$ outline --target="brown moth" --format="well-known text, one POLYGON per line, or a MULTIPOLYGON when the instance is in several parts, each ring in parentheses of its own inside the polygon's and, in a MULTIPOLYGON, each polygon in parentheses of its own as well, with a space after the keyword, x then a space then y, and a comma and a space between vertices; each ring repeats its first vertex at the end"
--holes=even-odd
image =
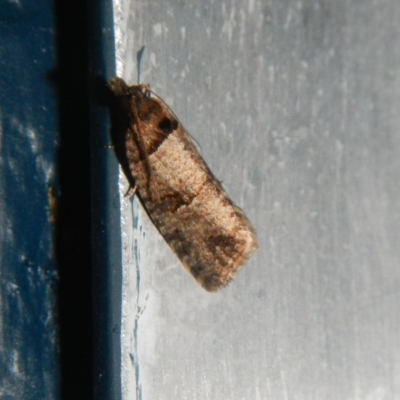
POLYGON ((126 158, 140 199, 148 214, 166 241, 177 255, 184 266, 205 290, 214 291, 226 286, 233 278, 239 269, 257 248, 256 233, 243 211, 231 201, 198 152, 189 135, 172 111, 161 98, 151 91, 150 87, 144 84, 129 86, 120 78, 111 79, 110 86, 126 119, 127 129, 125 139, 126 158))

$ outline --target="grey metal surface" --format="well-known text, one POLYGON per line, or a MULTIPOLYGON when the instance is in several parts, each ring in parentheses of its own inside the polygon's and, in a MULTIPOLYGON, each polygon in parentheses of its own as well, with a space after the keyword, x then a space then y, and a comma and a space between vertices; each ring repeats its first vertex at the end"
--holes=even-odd
MULTIPOLYGON (((202 155, 236 203, 244 208, 258 230, 260 249, 228 288, 214 295, 203 291, 186 272, 146 216, 137 200, 122 199, 124 242, 123 385, 124 399, 240 399, 309 400, 400 399, 400 204, 400 4, 397 0, 321 1, 254 0, 250 1, 126 1, 115 3, 118 66, 121 77, 136 84, 136 52, 145 44, 141 78, 169 103, 187 129, 200 143, 202 155)), ((127 189, 121 176, 121 193, 127 189)))

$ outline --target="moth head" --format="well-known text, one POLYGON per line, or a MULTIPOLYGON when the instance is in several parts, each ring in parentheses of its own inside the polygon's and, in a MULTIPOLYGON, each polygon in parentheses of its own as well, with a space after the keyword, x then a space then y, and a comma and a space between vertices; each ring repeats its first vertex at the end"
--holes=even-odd
POLYGON ((140 94, 145 96, 150 97, 152 92, 149 85, 145 84, 133 85, 129 86, 123 79, 118 77, 111 78, 111 80, 109 85, 114 95, 119 96, 129 96, 136 95, 140 94))
POLYGON ((129 90, 129 86, 124 82, 124 80, 118 77, 114 77, 110 82, 109 86, 115 96, 126 96, 129 90))

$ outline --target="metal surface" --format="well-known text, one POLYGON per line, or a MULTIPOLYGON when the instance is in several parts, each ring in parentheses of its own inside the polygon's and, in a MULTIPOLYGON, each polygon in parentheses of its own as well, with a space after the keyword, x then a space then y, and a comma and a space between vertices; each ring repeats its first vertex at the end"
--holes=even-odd
MULTIPOLYGON (((306 399, 400 399, 400 245, 400 190, 399 186, 400 166, 400 4, 397 0, 365 1, 184 1, 163 2, 133 1, 114 2, 119 75, 132 84, 136 83, 136 53, 144 44, 146 48, 142 62, 142 79, 164 98, 199 144, 205 160, 236 203, 243 207, 258 230, 260 249, 229 287, 214 295, 203 291, 189 276, 148 219, 136 198, 122 200, 124 268, 122 325, 123 389, 124 399, 306 399)), ((127 188, 121 176, 121 194, 127 188)))

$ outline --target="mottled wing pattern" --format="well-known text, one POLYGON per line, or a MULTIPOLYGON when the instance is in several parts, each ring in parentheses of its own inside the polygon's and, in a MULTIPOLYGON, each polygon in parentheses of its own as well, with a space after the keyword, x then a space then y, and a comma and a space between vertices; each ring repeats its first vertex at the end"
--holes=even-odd
POLYGON ((126 152, 132 174, 135 180, 141 200, 153 222, 185 267, 206 290, 214 291, 227 285, 257 247, 256 233, 241 209, 232 203, 201 157, 186 131, 169 107, 145 85, 128 86, 119 78, 114 78, 110 85, 115 94, 121 98, 121 104, 126 108, 130 118, 130 126, 126 135, 126 152))

